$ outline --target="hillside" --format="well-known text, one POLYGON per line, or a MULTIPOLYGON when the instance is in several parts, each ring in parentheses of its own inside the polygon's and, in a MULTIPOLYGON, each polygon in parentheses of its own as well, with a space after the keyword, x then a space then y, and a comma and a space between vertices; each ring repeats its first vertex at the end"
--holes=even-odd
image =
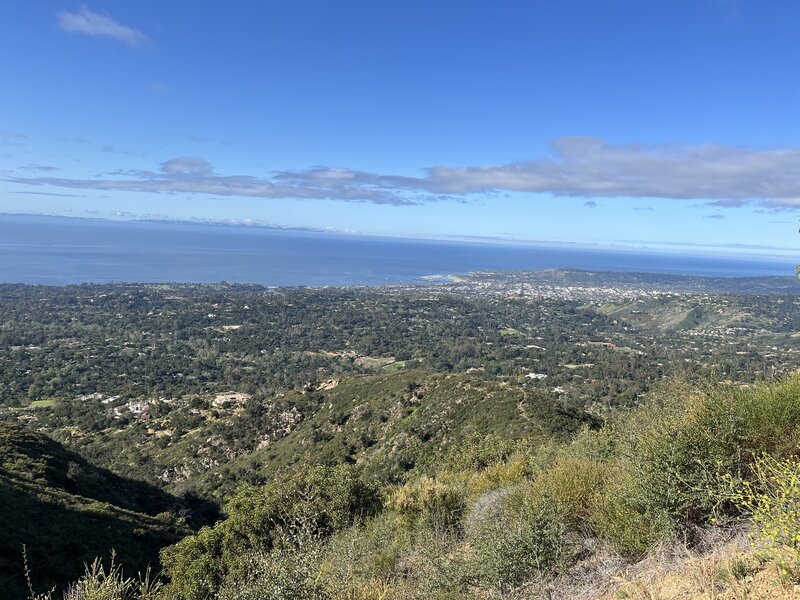
POLYGON ((98 468, 47 437, 19 427, 0 423, 0 580, 0 598, 20 598, 25 596, 22 547, 26 545, 31 575, 37 587, 42 589, 74 579, 83 571, 83 564, 98 556, 107 556, 113 548, 130 573, 157 564, 158 549, 178 539, 190 530, 177 516, 185 506, 179 499, 149 485, 117 476, 107 470, 98 468))
POLYGON ((116 472, 144 476, 176 492, 187 490, 228 497, 242 481, 262 482, 299 463, 328 464, 346 463, 362 465, 376 480, 387 482, 403 480, 412 469, 433 465, 444 458, 449 450, 477 436, 497 435, 509 440, 527 438, 536 443, 551 439, 565 439, 583 425, 596 423, 587 413, 566 407, 557 396, 532 387, 481 379, 473 375, 436 373, 420 369, 403 369, 385 374, 342 377, 307 385, 303 390, 284 390, 262 399, 234 393, 195 399, 183 405, 175 402, 162 412, 153 409, 150 419, 120 429, 110 428, 89 435, 74 426, 57 429, 52 433, 116 472), (181 434, 180 424, 188 421, 181 434))
MULTIPOLYGON (((480 385, 464 376, 437 376, 398 395, 400 382, 420 383, 421 373, 410 372, 325 384, 305 396, 324 395, 326 409, 295 430, 298 435, 324 423, 321 415, 345 415, 329 422, 343 441, 357 437, 360 392, 402 406, 415 396, 438 406, 437 395, 466 404, 462 442, 442 449, 444 459, 408 464, 401 482, 377 482, 371 473, 391 445, 384 437, 337 466, 313 466, 315 455, 298 443, 299 454, 265 481, 240 486, 225 505, 226 518, 160 550, 166 578, 158 595, 132 594, 130 599, 241 600, 302 598, 405 599, 501 598, 555 600, 684 599, 691 600, 792 598, 800 576, 799 515, 800 375, 781 382, 746 387, 715 385, 701 389, 673 380, 653 391, 639 408, 620 414, 600 429, 583 429, 573 435, 522 436, 516 440, 490 433, 480 423, 500 423, 484 403, 470 407, 468 390, 480 385)), ((118 479, 77 459, 86 476, 75 478, 74 455, 39 435, 6 427, 3 436, 5 495, 14 501, 5 528, 13 534, 49 541, 48 552, 31 560, 34 579, 49 559, 73 550, 58 542, 126 548, 118 555, 129 576, 135 569, 138 545, 145 559, 148 541, 164 545, 183 531, 163 529, 162 517, 149 516, 171 497, 118 479), (97 477, 110 477, 113 496, 98 495, 97 477), (45 527, 32 532, 23 527, 41 513, 45 527), (38 502, 19 500, 27 490, 38 502), (98 504, 100 498, 122 505, 98 504)), ((424 427, 422 402, 390 429, 395 436, 424 427)), ((82 580, 104 589, 96 598, 118 598, 109 592, 120 576, 104 580, 102 576, 82 580)), ((74 579, 78 571, 57 573, 74 579)), ((479 397, 496 390, 481 387, 479 397)))
POLYGON ((376 487, 359 467, 313 468, 303 466, 264 485, 242 486, 227 506, 227 519, 164 550, 162 556, 170 582, 167 593, 186 600, 264 598, 517 598, 521 599, 614 598, 785 598, 798 580, 800 479, 797 447, 800 437, 800 376, 748 389, 722 385, 700 390, 673 381, 653 393, 647 403, 598 430, 584 430, 567 442, 534 446, 492 438, 474 439, 432 473, 411 470, 406 483, 376 487), (729 545, 738 533, 738 546, 729 545))
MULTIPOLYGON (((510 440, 525 438, 534 445, 553 439, 566 439, 584 425, 593 424, 593 419, 583 412, 567 409, 557 398, 538 391, 475 378, 468 375, 439 374, 418 370, 411 370, 388 375, 356 377, 330 381, 307 394, 306 405, 312 409, 304 417, 294 412, 296 423, 286 435, 262 438, 254 450, 202 475, 200 488, 235 490, 231 483, 243 480, 266 481, 277 472, 299 464, 333 464, 344 463, 358 465, 375 480, 383 482, 405 481, 409 473, 431 470, 448 456, 448 452, 477 438, 494 435, 510 440)), ((216 452, 225 452, 223 443, 216 452)))
POLYGON ((790 375, 800 364, 800 303, 790 296, 681 295, 658 290, 541 284, 542 296, 530 295, 511 274, 477 281, 463 296, 450 295, 451 288, 359 290, 269 290, 239 286, 77 286, 64 288, 0 287, 0 421, 4 422, 3 463, 3 585, 22 592, 21 542, 27 543, 36 588, 78 579, 82 562, 116 549, 127 576, 160 559, 166 570, 164 598, 471 598, 590 598, 627 576, 657 579, 677 571, 648 573, 645 565, 666 548, 682 548, 703 561, 702 539, 742 526, 750 510, 730 490, 753 477, 761 456, 793 461, 800 428, 798 380, 790 375))

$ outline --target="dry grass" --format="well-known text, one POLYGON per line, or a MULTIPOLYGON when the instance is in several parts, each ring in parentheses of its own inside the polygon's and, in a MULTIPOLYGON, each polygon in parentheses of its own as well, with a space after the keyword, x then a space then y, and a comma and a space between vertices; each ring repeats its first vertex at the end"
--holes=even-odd
POLYGON ((753 549, 743 531, 730 532, 716 531, 709 534, 710 538, 693 550, 681 544, 664 547, 646 559, 631 565, 611 578, 605 589, 585 599, 597 600, 800 600, 800 587, 782 577, 776 561, 761 559, 753 549))

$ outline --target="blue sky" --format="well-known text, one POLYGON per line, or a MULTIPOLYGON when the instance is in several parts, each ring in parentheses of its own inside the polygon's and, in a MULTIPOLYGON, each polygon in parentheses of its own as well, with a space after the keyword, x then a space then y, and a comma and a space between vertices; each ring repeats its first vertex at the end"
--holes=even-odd
POLYGON ((699 248, 738 253, 797 253, 800 198, 800 83, 798 76, 800 3, 767 0, 503 1, 182 2, 149 0, 70 2, 9 0, 0 10, 0 212, 30 212, 84 217, 137 218, 146 217, 254 222, 381 235, 502 239, 699 248))

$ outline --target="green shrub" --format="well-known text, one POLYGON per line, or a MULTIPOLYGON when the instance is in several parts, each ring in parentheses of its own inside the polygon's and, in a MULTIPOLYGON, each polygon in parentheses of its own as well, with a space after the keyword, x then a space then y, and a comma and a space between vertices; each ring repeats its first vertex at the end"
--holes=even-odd
POLYGON ((458 470, 479 471, 498 464, 506 462, 514 456, 519 455, 535 455, 539 445, 532 440, 526 439, 511 440, 495 434, 487 435, 472 434, 465 439, 457 446, 447 453, 443 462, 453 469, 458 470))
POLYGON ((503 592, 518 587, 527 582, 550 575, 564 565, 569 555, 569 546, 567 540, 567 531, 556 508, 547 499, 516 496, 506 499, 500 514, 487 516, 469 536, 468 541, 473 549, 474 570, 478 584, 489 586, 503 592))
POLYGON ((636 478, 630 473, 619 470, 609 477, 609 483, 602 494, 595 497, 591 507, 591 513, 589 520, 592 530, 600 537, 609 542, 623 555, 634 558, 638 558, 644 555, 661 541, 668 539, 674 530, 674 524, 666 510, 655 502, 645 488, 642 480, 636 478))
POLYGON ((469 559, 469 553, 462 540, 451 532, 443 534, 429 529, 424 529, 416 533, 410 551, 403 555, 398 563, 398 571, 404 574, 403 580, 394 580, 393 592, 397 598, 411 598, 445 600, 471 598, 476 597, 475 590, 469 590, 475 579, 474 575, 475 567, 469 559))
POLYGON ((351 467, 311 467, 275 480, 262 487, 244 486, 239 490, 227 507, 229 518, 211 528, 207 527, 162 551, 162 563, 171 581, 169 591, 177 598, 196 599, 205 598, 216 593, 226 578, 243 576, 247 568, 247 557, 254 553, 298 549, 311 541, 315 543, 326 538, 334 532, 356 523, 380 510, 381 504, 377 489, 359 478, 351 467))
POLYGON ((467 488, 471 496, 476 496, 489 491, 506 488, 520 483, 532 475, 533 471, 529 456, 519 454, 512 456, 506 461, 493 464, 482 470, 472 473, 467 482, 467 488))
POLYGON ((395 512, 386 512, 361 524, 342 531, 333 536, 325 546, 319 565, 318 577, 321 585, 327 594, 334 597, 357 598, 364 597, 364 589, 386 589, 403 582, 410 574, 414 562, 407 557, 412 556, 412 535, 403 521, 395 512))
POLYGON ((718 470, 735 471, 741 467, 739 456, 740 424, 731 410, 727 399, 703 396, 671 400, 667 405, 650 406, 636 412, 620 429, 622 462, 638 490, 632 495, 639 504, 647 505, 650 511, 665 511, 678 526, 685 529, 707 523, 716 505, 716 478, 718 470))
POLYGON ((795 376, 774 384, 762 385, 743 391, 734 392, 738 401, 738 416, 743 424, 744 452, 745 458, 751 460, 760 454, 767 453, 779 457, 786 457, 796 453, 800 438, 800 376, 795 376))
POLYGON ((317 570, 320 552, 320 545, 311 543, 299 549, 280 548, 268 553, 260 552, 248 557, 246 575, 229 577, 222 585, 218 596, 220 600, 292 600, 296 599, 321 600, 329 597, 320 585, 317 570))
POLYGON ((175 598, 196 599, 207 598, 220 587, 235 558, 225 542, 226 532, 222 530, 225 526, 224 522, 214 527, 204 527, 196 534, 185 538, 176 544, 163 549, 161 553, 161 560, 167 574, 171 579, 169 589, 175 598))

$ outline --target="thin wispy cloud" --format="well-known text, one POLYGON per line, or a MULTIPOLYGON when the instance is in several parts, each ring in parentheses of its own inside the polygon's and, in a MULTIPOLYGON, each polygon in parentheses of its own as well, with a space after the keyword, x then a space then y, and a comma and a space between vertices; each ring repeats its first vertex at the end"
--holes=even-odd
POLYGON ((139 155, 141 154, 131 150, 117 147, 110 144, 105 144, 101 147, 101 151, 107 154, 114 154, 135 155, 139 155))
POLYGON ((23 194, 36 195, 56 197, 62 197, 85 198, 87 195, 79 194, 64 194, 58 193, 40 192, 24 190, 18 190, 12 193, 17 194, 23 194))
POLYGON ((171 135, 186 141, 205 144, 219 144, 229 146, 234 145, 230 141, 211 138, 197 135, 187 132, 180 131, 171 133, 171 135))
POLYGON ((84 137, 76 136, 63 136, 55 139, 58 141, 65 144, 88 144, 92 143, 92 140, 84 137))
POLYGON ((25 145, 25 141, 28 139, 27 135, 16 131, 0 129, 0 146, 13 146, 20 147, 25 145))
POLYGON ((282 199, 287 198, 301 199, 336 200, 402 205, 415 204, 416 200, 376 186, 369 186, 360 181, 350 185, 345 183, 333 187, 326 183, 318 185, 309 184, 297 185, 290 182, 244 175, 223 176, 216 174, 210 162, 198 157, 177 157, 162 163, 157 171, 128 170, 109 174, 113 178, 73 179, 49 177, 23 178, 8 178, 7 181, 23 184, 87 190, 114 190, 159 193, 178 193, 199 194, 224 197, 233 196, 282 199))
POLYGON ((34 163, 29 164, 18 167, 20 170, 40 172, 54 172, 60 170, 58 167, 53 166, 34 163))
POLYGON ((428 168, 421 177, 400 176, 324 166, 298 171, 278 171, 267 177, 247 175, 220 176, 206 160, 194 157, 179 157, 163 163, 158 171, 120 171, 116 176, 84 180, 60 178, 17 178, 15 182, 68 188, 193 193, 220 196, 245 196, 271 198, 326 199, 403 205, 442 200, 460 200, 506 192, 542 193, 555 196, 585 198, 589 204, 595 198, 651 198, 699 201, 721 207, 733 207, 752 202, 773 209, 800 209, 800 148, 759 149, 711 144, 695 146, 679 145, 614 145, 597 138, 572 137, 553 141, 551 155, 524 162, 484 166, 428 168))
POLYGON ((120 23, 107 15, 92 11, 87 6, 83 6, 76 12, 61 11, 57 13, 58 25, 65 32, 87 35, 93 37, 104 37, 111 38, 130 46, 136 46, 148 42, 148 38, 145 34, 138 30, 120 23))
POLYGON ((213 167, 209 161, 196 157, 178 157, 162 163, 161 167, 161 171, 168 176, 176 176, 194 178, 208 178, 214 176, 213 167))

